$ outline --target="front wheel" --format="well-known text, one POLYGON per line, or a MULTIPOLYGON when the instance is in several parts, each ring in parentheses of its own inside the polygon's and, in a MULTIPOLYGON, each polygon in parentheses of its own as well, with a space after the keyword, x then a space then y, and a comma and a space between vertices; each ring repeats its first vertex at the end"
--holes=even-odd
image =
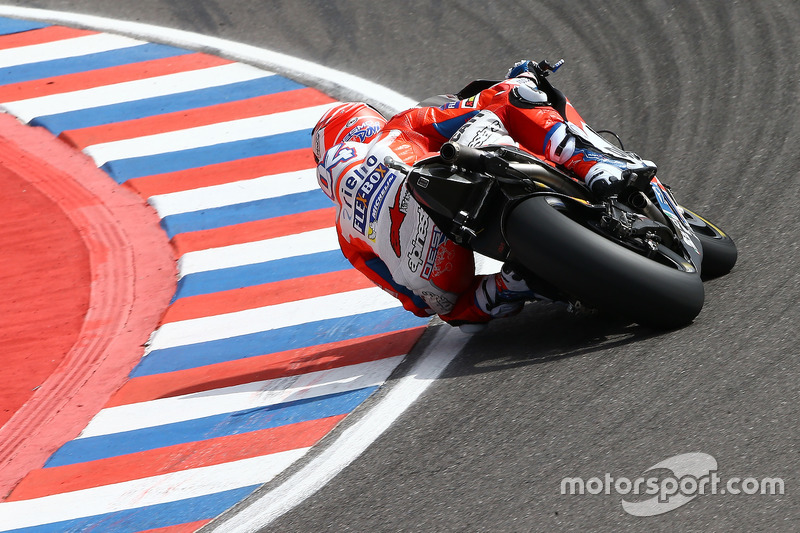
POLYGON ((685 218, 701 242, 703 248, 702 273, 704 279, 708 279, 722 276, 730 272, 736 263, 738 256, 737 248, 734 242, 728 235, 715 225, 696 213, 683 207, 685 218))
POLYGON ((507 215, 504 233, 513 255, 527 268, 567 294, 593 307, 624 316, 640 324, 663 329, 677 328, 688 324, 699 314, 704 302, 704 289, 698 271, 678 264, 672 265, 654 261, 614 242, 583 226, 562 212, 563 204, 546 196, 534 196, 521 202, 507 215))

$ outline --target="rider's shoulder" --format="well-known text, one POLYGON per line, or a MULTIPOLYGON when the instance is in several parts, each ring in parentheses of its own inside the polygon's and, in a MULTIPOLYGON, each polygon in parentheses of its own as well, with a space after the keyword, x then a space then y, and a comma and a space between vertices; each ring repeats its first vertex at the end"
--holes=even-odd
POLYGON ((392 151, 385 142, 376 141, 368 144, 356 142, 347 142, 341 143, 332 147, 325 153, 322 165, 329 169, 335 173, 340 173, 344 171, 353 169, 355 164, 357 166, 374 167, 387 156, 392 155, 392 151))
POLYGON ((331 147, 324 153, 322 162, 328 166, 335 163, 339 163, 350 160, 365 152, 362 143, 342 142, 331 147))
POLYGON ((512 79, 504 80, 503 85, 504 93, 508 93, 509 102, 514 106, 526 109, 542 106, 549 106, 550 102, 547 94, 540 89, 535 79, 528 77, 518 77, 512 79))

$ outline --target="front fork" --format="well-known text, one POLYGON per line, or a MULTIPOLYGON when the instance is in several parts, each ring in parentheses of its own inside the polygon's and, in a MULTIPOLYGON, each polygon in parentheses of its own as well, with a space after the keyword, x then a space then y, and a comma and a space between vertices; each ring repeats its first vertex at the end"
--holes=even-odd
POLYGON ((605 212, 601 219, 601 227, 624 242, 634 239, 644 244, 649 251, 648 256, 653 257, 657 252, 660 244, 676 252, 681 252, 692 264, 699 271, 702 260, 702 245, 683 215, 683 211, 678 205, 670 189, 664 185, 655 176, 647 180, 632 181, 632 186, 623 193, 620 198, 613 198, 605 203, 605 212), (643 192, 650 190, 650 197, 643 192))
POLYGON ((650 185, 660 209, 669 220, 678 235, 680 235, 683 246, 697 270, 700 271, 702 260, 702 244, 685 218, 681 209, 675 199, 670 189, 664 185, 655 176, 651 179, 650 185))

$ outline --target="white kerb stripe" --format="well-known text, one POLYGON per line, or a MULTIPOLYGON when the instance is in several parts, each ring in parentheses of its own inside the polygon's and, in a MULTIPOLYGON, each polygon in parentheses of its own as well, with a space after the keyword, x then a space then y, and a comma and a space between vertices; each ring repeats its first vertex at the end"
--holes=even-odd
POLYGON ((309 448, 301 448, 293 450, 236 461, 92 488, 26 500, 0 503, 0 523, 5 531, 78 519, 84 517, 105 514, 194 498, 250 486, 259 485, 269 481, 305 454, 309 448))
POLYGON ((403 359, 403 355, 330 369, 190 394, 103 409, 92 420, 78 438, 87 438, 182 422, 212 416, 270 406, 293 401, 304 400, 381 385, 403 359))
POLYGON ((264 176, 257 178, 150 197, 148 201, 157 211, 161 218, 172 215, 198 211, 305 192, 317 189, 316 169, 306 169, 297 171, 264 176))
POLYGON ((286 236, 240 244, 214 248, 186 253, 178 261, 179 273, 181 277, 195 273, 235 267, 335 250, 339 249, 338 236, 335 227, 330 227, 286 236))
POLYGON ((32 98, 3 104, 0 108, 26 122, 36 117, 144 99, 236 83, 274 75, 273 73, 242 64, 233 63, 225 65, 167 75, 76 91, 32 98))
POLYGON ((0 68, 80 56, 136 46, 146 43, 143 41, 117 35, 105 34, 95 34, 26 46, 0 50, 0 68))
POLYGON ((230 313, 163 324, 152 336, 147 353, 157 350, 224 339, 267 331, 312 322, 383 310, 400 306, 399 301, 378 287, 362 289, 230 313))
POLYGON ((159 154, 263 137, 312 128, 331 105, 326 104, 283 112, 218 123, 117 141, 89 146, 83 151, 94 159, 98 167, 109 161, 159 154))

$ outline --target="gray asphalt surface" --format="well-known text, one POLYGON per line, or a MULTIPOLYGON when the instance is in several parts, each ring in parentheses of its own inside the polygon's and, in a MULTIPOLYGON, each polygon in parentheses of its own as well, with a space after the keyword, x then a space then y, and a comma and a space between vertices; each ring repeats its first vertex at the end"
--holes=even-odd
POLYGON ((672 186, 681 202, 717 222, 735 238, 741 255, 733 274, 706 284, 706 307, 692 326, 661 335, 613 321, 572 317, 539 304, 473 338, 441 378, 369 451, 302 506, 272 524, 268 531, 787 531, 800 530, 800 404, 798 242, 800 191, 800 113, 798 105, 800 4, 795 1, 582 0, 511 2, 424 1, 390 2, 208 0, 70 1, 8 1, 7 4, 87 13, 184 29, 265 47, 366 77, 414 98, 456 90, 475 77, 500 77, 512 63, 524 57, 567 59, 567 64, 553 79, 592 126, 615 130, 632 150, 659 163, 661 179, 672 186), (618 495, 561 495, 563 477, 637 477, 659 461, 688 452, 705 452, 717 459, 719 477, 782 477, 785 495, 705 495, 670 513, 646 519, 624 513, 618 495))

